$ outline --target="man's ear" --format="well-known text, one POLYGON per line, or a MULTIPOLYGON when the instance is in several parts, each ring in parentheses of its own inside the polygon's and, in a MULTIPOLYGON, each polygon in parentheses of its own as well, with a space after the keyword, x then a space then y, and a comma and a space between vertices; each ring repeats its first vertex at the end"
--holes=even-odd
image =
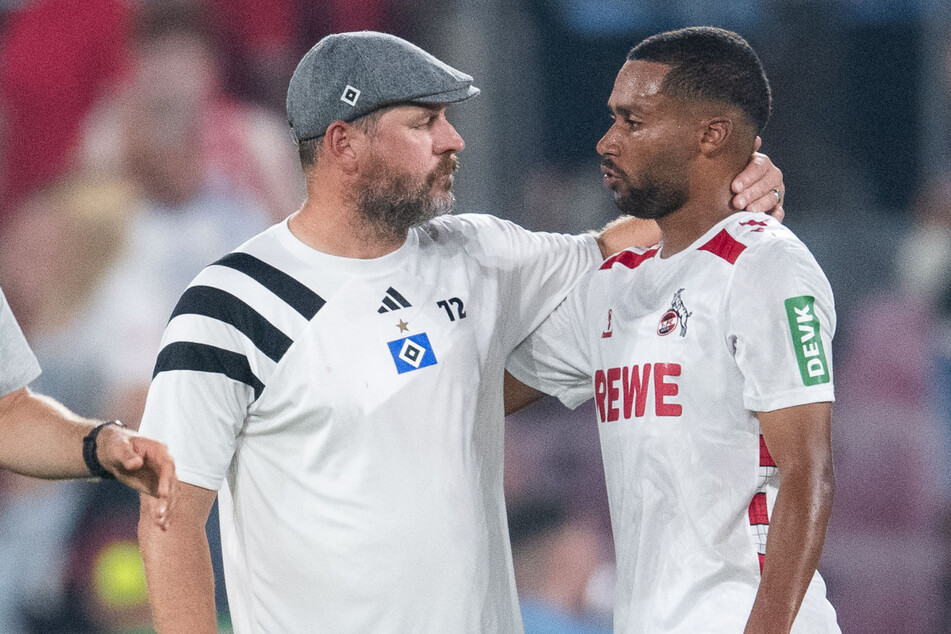
POLYGON ((734 132, 734 121, 728 117, 718 116, 705 121, 701 130, 700 149, 704 155, 711 156, 723 151, 727 146, 734 132))
POLYGON ((323 140, 322 153, 339 165, 344 172, 350 174, 355 173, 358 167, 358 160, 361 153, 361 149, 365 144, 364 135, 356 128, 350 124, 342 121, 335 121, 328 127, 323 140))

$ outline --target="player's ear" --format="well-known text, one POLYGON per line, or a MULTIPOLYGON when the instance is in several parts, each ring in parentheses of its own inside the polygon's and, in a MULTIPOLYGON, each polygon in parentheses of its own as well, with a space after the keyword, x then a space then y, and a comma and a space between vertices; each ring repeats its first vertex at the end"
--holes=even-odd
POLYGON ((352 174, 357 171, 360 149, 364 141, 362 132, 350 124, 342 121, 335 121, 328 127, 323 140, 322 152, 327 154, 345 173, 352 174))
POLYGON ((731 118, 723 116, 717 116, 704 121, 701 130, 700 145, 700 149, 702 153, 709 156, 717 153, 723 150, 731 139, 734 132, 734 123, 731 118))

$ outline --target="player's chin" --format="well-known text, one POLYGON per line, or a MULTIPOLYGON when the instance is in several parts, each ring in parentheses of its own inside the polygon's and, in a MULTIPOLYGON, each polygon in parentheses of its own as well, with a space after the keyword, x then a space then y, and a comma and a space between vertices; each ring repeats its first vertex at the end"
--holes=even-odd
POLYGON ((454 211, 456 199, 454 193, 451 191, 447 191, 435 194, 433 198, 432 213, 432 217, 450 214, 454 211))

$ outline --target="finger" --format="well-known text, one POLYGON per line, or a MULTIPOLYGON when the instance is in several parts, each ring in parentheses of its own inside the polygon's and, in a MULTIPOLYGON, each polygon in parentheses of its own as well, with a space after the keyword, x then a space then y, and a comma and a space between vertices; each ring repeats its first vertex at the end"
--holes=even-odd
POLYGON ((163 498, 168 498, 172 490, 173 485, 176 480, 175 475, 175 467, 171 458, 163 448, 161 452, 155 452, 158 454, 154 460, 158 473, 158 482, 157 491, 159 496, 163 498))
POLYGON ((166 530, 174 514, 178 496, 178 479, 173 479, 171 483, 167 497, 161 498, 164 503, 164 514, 160 526, 163 531, 166 530))
POLYGON ((767 211, 777 206, 781 201, 773 190, 778 190, 780 197, 784 197, 784 189, 781 171, 770 164, 769 168, 762 178, 749 185, 743 193, 734 197, 734 207, 738 209, 744 209, 752 211, 767 211))
POLYGON ((783 222, 785 215, 784 209, 781 205, 771 210, 773 211, 768 212, 770 215, 781 223, 783 222))
POLYGON ((747 205, 746 210, 748 211, 769 213, 778 206, 781 206, 782 202, 778 187, 770 190, 764 197, 755 200, 747 205))
POLYGON ((734 193, 746 192, 753 184, 764 178, 773 166, 769 158, 765 155, 758 153, 754 153, 749 162, 743 170, 733 181, 731 186, 734 193))
POLYGON ((147 506, 155 524, 163 531, 167 528, 168 520, 168 506, 167 501, 160 499, 154 498, 146 494, 142 499, 147 506))
POLYGON ((157 526, 164 531, 167 527, 168 520, 167 505, 163 502, 155 505, 154 516, 154 521, 157 526))
POLYGON ((754 152, 758 152, 762 145, 762 138, 759 136, 757 136, 754 143, 754 152))
POLYGON ((136 446, 144 460, 142 468, 147 470, 152 474, 154 487, 146 493, 159 497, 167 497, 171 483, 175 478, 175 471, 174 464, 164 445, 156 441, 139 437, 135 439, 136 446))

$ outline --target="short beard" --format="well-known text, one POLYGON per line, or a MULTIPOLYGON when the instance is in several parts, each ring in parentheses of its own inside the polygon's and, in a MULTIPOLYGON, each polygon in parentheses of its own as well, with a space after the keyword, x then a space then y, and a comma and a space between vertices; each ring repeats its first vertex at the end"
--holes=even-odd
POLYGON ((420 183, 414 175, 396 172, 382 161, 374 163, 362 179, 354 195, 361 223, 375 238, 384 241, 401 241, 406 238, 409 229, 441 215, 452 213, 456 198, 450 189, 439 195, 435 194, 436 181, 450 175, 458 169, 458 159, 451 155, 443 158, 439 165, 420 183))
POLYGON ((651 175, 643 175, 640 187, 629 184, 627 175, 620 171, 614 162, 606 158, 602 163, 615 171, 621 176, 620 183, 626 187, 614 193, 614 203, 622 213, 631 215, 638 218, 655 220, 666 217, 686 204, 689 196, 689 188, 686 175, 678 183, 669 178, 666 182, 659 182, 651 175))

